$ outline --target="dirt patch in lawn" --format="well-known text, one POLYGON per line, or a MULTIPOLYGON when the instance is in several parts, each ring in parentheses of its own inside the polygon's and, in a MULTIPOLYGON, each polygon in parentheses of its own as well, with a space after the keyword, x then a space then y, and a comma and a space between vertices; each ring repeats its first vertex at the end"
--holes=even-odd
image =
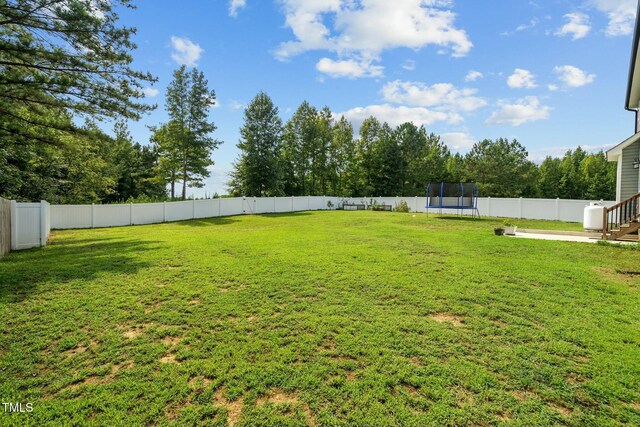
POLYGON ((195 376, 191 378, 190 378, 188 383, 190 387, 197 388, 204 388, 209 386, 212 382, 212 380, 206 377, 202 376, 195 376))
POLYGON ((170 354, 168 355, 166 355, 159 360, 161 364, 162 363, 177 363, 179 364, 181 362, 178 362, 175 356, 176 355, 170 354))
POLYGON ((436 313, 428 316, 433 320, 439 323, 449 323, 456 327, 462 327, 464 326, 462 317, 448 313, 436 313))
POLYGON ((532 400, 538 398, 537 394, 531 391, 516 390, 512 390, 511 393, 518 402, 521 403, 527 400, 532 400))
POLYGON ((226 391, 225 387, 221 387, 216 391, 214 395, 214 399, 216 406, 222 407, 227 411, 228 425, 232 427, 236 425, 240 422, 243 408, 244 406, 244 399, 241 397, 232 402, 228 401, 226 397, 226 391))
POLYGON ((182 337, 172 336, 168 335, 170 336, 165 336, 161 341, 163 345, 170 348, 175 346, 181 342, 182 337))
POLYGON ((156 311, 161 307, 163 303, 161 302, 155 302, 157 303, 150 304, 145 307, 144 313, 147 314, 156 311))
POLYGON ((68 350, 64 353, 67 358, 73 357, 74 356, 78 354, 81 354, 87 351, 87 347, 83 346, 84 345, 80 345, 76 347, 68 350))
POLYGON ((298 392, 288 393, 278 388, 272 388, 266 396, 262 396, 256 401, 256 405, 259 406, 266 404, 281 405, 288 405, 294 407, 299 406, 305 415, 308 426, 315 426, 315 417, 307 404, 299 400, 298 392))
POLYGON ((572 414, 572 410, 560 404, 556 403, 549 403, 549 407, 558 412, 563 416, 566 417, 570 417, 572 414))
POLYGON ((143 334, 145 330, 146 329, 152 325, 150 324, 140 324, 142 325, 137 325, 129 329, 126 329, 122 331, 123 336, 129 339, 134 339, 143 334))
POLYGON ((458 406, 462 408, 468 407, 474 405, 476 399, 474 393, 466 389, 467 388, 459 388, 453 389, 453 393, 458 406))

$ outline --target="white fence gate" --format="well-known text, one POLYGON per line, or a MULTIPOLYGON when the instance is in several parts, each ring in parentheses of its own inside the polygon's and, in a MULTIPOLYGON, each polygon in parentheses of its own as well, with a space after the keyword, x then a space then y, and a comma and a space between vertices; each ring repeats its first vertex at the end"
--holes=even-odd
POLYGON ((50 231, 50 206, 48 202, 44 201, 37 203, 18 203, 15 201, 11 201, 11 250, 21 250, 36 247, 45 246, 48 240, 50 231))

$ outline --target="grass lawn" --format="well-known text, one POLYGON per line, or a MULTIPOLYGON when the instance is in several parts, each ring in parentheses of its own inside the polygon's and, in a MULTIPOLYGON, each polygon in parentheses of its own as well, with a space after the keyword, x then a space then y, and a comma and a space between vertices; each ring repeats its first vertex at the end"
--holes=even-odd
MULTIPOLYGON (((0 262, 0 394, 4 402, 33 402, 33 413, 0 415, 0 425, 66 425, 357 426, 605 426, 640 425, 640 251, 618 247, 494 237, 495 219, 473 220, 381 212, 315 212, 277 215, 244 216, 133 227, 55 232, 48 248, 11 253, 0 262)), ((517 220, 519 227, 579 229, 579 225, 517 220)))

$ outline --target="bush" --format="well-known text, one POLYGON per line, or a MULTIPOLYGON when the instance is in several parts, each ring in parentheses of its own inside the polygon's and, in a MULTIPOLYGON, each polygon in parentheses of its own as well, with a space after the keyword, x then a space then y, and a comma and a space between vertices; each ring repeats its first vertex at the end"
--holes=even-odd
POLYGON ((395 212, 399 212, 408 213, 410 212, 410 209, 406 201, 403 200, 399 202, 394 209, 395 212))

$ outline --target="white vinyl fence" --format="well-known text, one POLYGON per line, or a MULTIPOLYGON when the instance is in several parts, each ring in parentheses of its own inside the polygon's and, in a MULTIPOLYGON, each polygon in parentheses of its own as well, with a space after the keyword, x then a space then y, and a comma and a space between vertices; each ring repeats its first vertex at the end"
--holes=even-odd
MULTIPOLYGON (((403 200, 407 203, 412 212, 426 213, 426 199, 422 197, 377 197, 347 198, 316 196, 304 196, 302 197, 281 197, 261 198, 245 197, 142 204, 91 205, 51 205, 51 228, 56 229, 107 227, 118 226, 160 223, 164 222, 247 214, 277 213, 335 209, 345 203, 355 203, 370 204, 374 201, 378 203, 396 206, 403 200)), ((592 202, 584 200, 489 198, 479 198, 478 205, 481 216, 555 220, 571 222, 582 222, 584 208, 592 202)), ((616 203, 612 201, 599 201, 608 207, 616 203)), ((440 209, 430 209, 430 213, 440 213, 440 209)), ((456 211, 444 209, 443 213, 457 213, 456 211)))
MULTIPOLYGON (((260 198, 246 197, 143 204, 85 205, 50 205, 44 201, 37 203, 17 203, 11 200, 11 249, 16 250, 46 245, 50 229, 94 228, 159 223, 173 221, 251 214, 277 213, 336 209, 345 203, 370 204, 374 201, 379 204, 383 204, 396 206, 404 200, 412 212, 425 213, 426 197, 379 197, 345 198, 322 196, 305 196, 303 197, 280 197, 260 198)), ((478 205, 481 216, 553 220, 572 222, 582 222, 584 209, 592 201, 581 200, 505 198, 479 198, 478 205)), ((611 206, 616 203, 612 201, 599 201, 604 205, 611 206)), ((440 209, 430 209, 429 213, 440 214, 440 209)), ((458 213, 454 210, 443 210, 442 213, 458 213)))

